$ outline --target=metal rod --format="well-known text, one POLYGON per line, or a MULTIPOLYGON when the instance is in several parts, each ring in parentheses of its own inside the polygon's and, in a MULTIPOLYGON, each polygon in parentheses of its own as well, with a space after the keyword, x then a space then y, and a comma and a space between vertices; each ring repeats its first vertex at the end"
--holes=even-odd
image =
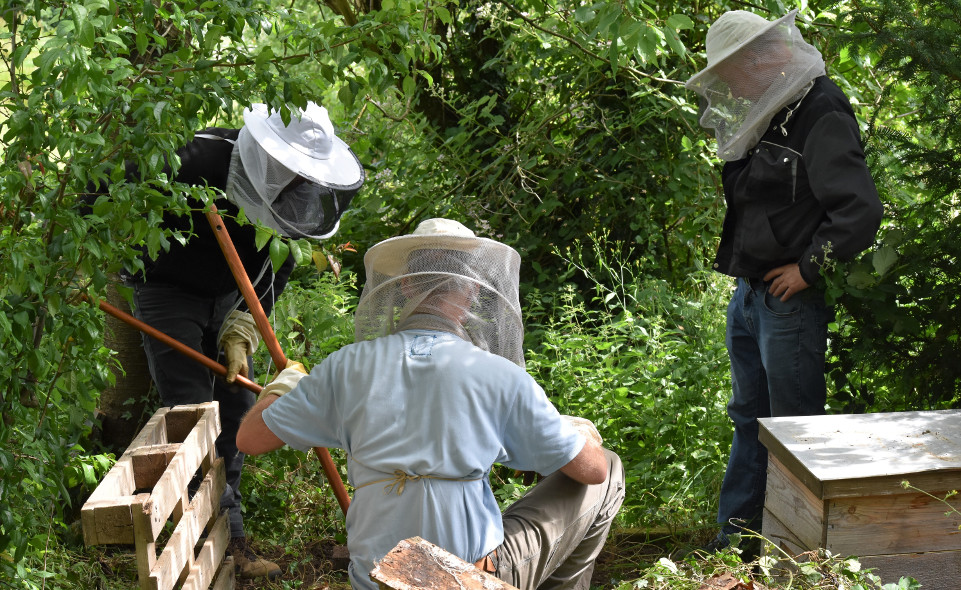
MULTIPOLYGON (((222 219, 215 207, 212 203, 206 217, 224 254, 232 273, 263 340, 278 371, 286 369, 287 361, 265 312, 245 270, 222 219)), ((322 447, 313 447, 342 511, 346 515, 350 503, 350 499, 342 479, 328 450, 322 447)))

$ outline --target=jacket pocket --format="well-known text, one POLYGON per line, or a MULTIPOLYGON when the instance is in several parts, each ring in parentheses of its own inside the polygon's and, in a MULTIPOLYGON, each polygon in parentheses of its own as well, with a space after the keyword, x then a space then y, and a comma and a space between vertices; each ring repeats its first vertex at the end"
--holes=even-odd
POLYGON ((746 198, 750 200, 759 200, 777 207, 794 202, 797 197, 799 174, 802 169, 802 154, 790 148, 763 140, 754 151, 747 173, 746 198))

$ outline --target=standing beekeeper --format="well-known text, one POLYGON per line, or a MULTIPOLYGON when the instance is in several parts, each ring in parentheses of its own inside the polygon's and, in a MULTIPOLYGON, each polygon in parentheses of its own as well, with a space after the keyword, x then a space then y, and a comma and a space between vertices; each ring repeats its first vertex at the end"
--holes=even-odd
POLYGON ((538 588, 589 588, 594 563, 624 496, 624 472, 617 454, 603 448, 597 431, 588 420, 561 416, 524 368, 523 333, 518 293, 520 256, 509 246, 478 236, 457 221, 435 218, 421 223, 413 233, 377 243, 365 256, 366 282, 355 316, 356 342, 330 355, 307 376, 295 367, 286 369, 264 390, 238 431, 238 448, 255 455, 288 445, 303 451, 316 446, 346 449, 349 479, 356 491, 346 518, 353 588, 378 588, 369 575, 375 564, 400 541, 417 535, 523 590, 538 588), (501 515, 488 479, 493 463, 547 476, 501 515))
MULTIPOLYGON (((278 112, 269 113, 266 106, 258 103, 245 110, 242 129, 208 128, 196 134, 194 139, 176 152, 181 164, 173 179, 184 184, 207 186, 223 193, 214 203, 224 218, 225 227, 267 314, 283 290, 294 264, 290 256, 275 274, 267 251, 256 246, 254 224, 239 225, 235 219, 242 207, 247 217, 289 238, 327 239, 337 231, 340 219, 366 178, 358 158, 336 134, 325 108, 310 102, 303 111, 294 110, 287 126, 278 112)), ((145 335, 143 341, 150 372, 164 406, 219 401, 222 431, 215 444, 226 466, 226 488, 221 504, 229 510, 231 541, 228 547, 241 577, 279 576, 279 566, 255 554, 247 544, 242 515, 240 485, 244 456, 236 447, 236 433, 242 417, 254 405, 255 394, 233 383, 237 374, 253 377, 249 358, 259 345, 259 335, 218 242, 205 217, 203 204, 198 203, 190 216, 164 215, 162 227, 190 235, 186 243, 173 242, 153 260, 143 256, 144 271, 123 277, 134 290, 134 316, 214 360, 221 360, 229 368, 226 381, 177 351, 145 335)), ((132 181, 140 177, 133 163, 127 165, 127 178, 132 181)))
POLYGON ((733 394, 727 409, 734 426, 734 439, 720 495, 718 521, 722 528, 708 549, 727 547, 730 534, 744 530, 759 532, 766 484, 767 451, 758 440, 758 417, 824 414, 826 401, 825 362, 828 323, 833 317, 818 275, 825 260, 848 260, 872 245, 881 220, 882 207, 862 150, 859 126, 849 100, 827 76, 820 52, 802 39, 795 22, 796 10, 772 21, 747 11, 724 12, 709 29, 706 40, 707 66, 685 84, 704 98, 700 125, 715 131, 718 156, 723 160, 722 181, 727 210, 714 269, 735 278, 735 290, 727 311, 726 343, 731 363, 733 394))

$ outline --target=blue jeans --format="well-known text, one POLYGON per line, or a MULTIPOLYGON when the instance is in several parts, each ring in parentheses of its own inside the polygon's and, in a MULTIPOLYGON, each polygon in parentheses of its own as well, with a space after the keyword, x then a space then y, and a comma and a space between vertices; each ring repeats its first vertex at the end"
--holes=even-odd
MULTIPOLYGON (((254 393, 240 386, 228 384, 205 367, 155 339, 143 335, 143 344, 150 372, 163 404, 170 407, 180 405, 219 401, 221 430, 215 445, 219 456, 225 459, 226 485, 220 508, 229 510, 231 537, 245 536, 241 504, 240 481, 245 455, 236 448, 236 434, 243 417, 256 401, 254 393)), ((134 315, 142 321, 178 341, 214 360, 223 364, 217 338, 222 323, 239 298, 239 293, 217 298, 201 297, 165 283, 134 283, 134 315)), ((254 380, 252 363, 248 357, 249 379, 254 380)))
POLYGON ((725 534, 737 533, 742 527, 759 533, 766 486, 767 450, 758 440, 758 418, 771 417, 820 415, 825 413, 826 387, 824 371, 828 323, 833 320, 833 309, 825 304, 823 291, 812 287, 793 295, 786 303, 767 292, 770 284, 757 279, 737 278, 735 291, 727 310, 726 346, 730 357, 733 394, 728 406, 728 413, 734 425, 734 434, 729 461, 720 493, 718 520, 725 534))

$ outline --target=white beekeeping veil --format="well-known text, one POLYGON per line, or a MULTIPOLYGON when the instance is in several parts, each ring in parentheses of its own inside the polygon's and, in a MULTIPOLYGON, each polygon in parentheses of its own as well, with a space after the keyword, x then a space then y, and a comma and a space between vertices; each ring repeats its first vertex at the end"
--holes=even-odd
POLYGON ((259 222, 287 237, 324 239, 336 232, 341 217, 366 179, 364 170, 356 156, 345 143, 336 136, 326 108, 310 102, 304 110, 293 112, 289 124, 284 125, 280 112, 269 113, 265 104, 255 104, 244 111, 244 125, 239 134, 231 159, 226 194, 229 199, 244 210, 248 218, 259 222))
POLYGON ((777 112, 793 102, 803 100, 814 79, 825 74, 824 62, 819 51, 803 40, 794 21, 798 10, 793 10, 779 20, 769 21, 751 12, 736 10, 722 14, 709 29, 705 42, 708 65, 689 80, 684 86, 701 94, 705 102, 700 121, 702 127, 715 129, 718 156, 727 162, 741 159, 755 146, 777 112))
POLYGON ((446 219, 430 219, 420 223, 412 234, 388 239, 373 246, 365 256, 366 281, 355 315, 355 340, 359 342, 407 329, 424 328, 452 332, 482 348, 524 367, 523 330, 519 298, 520 255, 507 245, 489 239, 476 237, 473 232, 458 222, 446 219))

